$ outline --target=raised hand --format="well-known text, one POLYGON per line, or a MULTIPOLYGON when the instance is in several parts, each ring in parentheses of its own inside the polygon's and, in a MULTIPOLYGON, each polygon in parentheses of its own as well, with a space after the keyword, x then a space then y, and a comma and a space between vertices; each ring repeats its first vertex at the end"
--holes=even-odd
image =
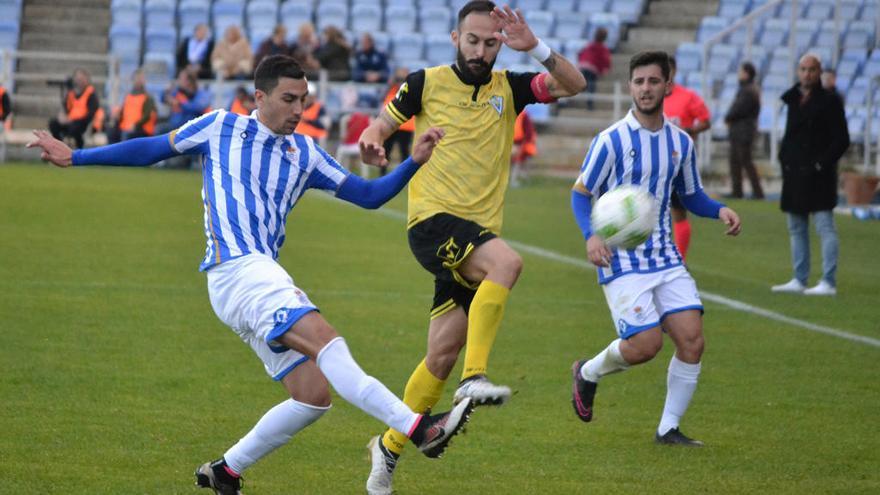
POLYGON ((502 42, 512 49, 519 51, 528 51, 538 45, 538 38, 533 34, 524 17, 520 9, 513 10, 509 6, 505 5, 503 9, 496 7, 490 14, 491 17, 501 23, 502 32, 495 34, 496 39, 502 42))
POLYGON ((412 159, 420 165, 426 163, 431 157, 433 150, 446 133, 442 128, 432 127, 419 136, 413 148, 412 159))
POLYGON ((48 132, 44 130, 34 130, 35 139, 26 144, 26 148, 32 148, 37 147, 42 148, 41 159, 51 163, 59 167, 68 167, 72 165, 72 149, 62 142, 56 139, 48 132))

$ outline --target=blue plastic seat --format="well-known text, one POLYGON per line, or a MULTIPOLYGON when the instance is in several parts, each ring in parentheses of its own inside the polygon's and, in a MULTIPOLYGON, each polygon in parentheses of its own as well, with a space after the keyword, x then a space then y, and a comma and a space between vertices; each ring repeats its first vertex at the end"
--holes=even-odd
POLYGON ((158 52, 175 53, 177 46, 177 34, 172 24, 171 26, 159 27, 161 26, 148 27, 145 32, 145 52, 158 52))
POLYGON ((534 11, 524 11, 525 18, 533 33, 540 38, 546 38, 552 36, 555 16, 553 12, 536 10, 534 11))
POLYGON ((442 65, 451 63, 454 59, 455 55, 455 51, 450 39, 449 35, 434 34, 425 37, 425 57, 431 65, 442 65))
POLYGON ((280 11, 280 18, 287 31, 288 39, 295 39, 300 26, 305 23, 312 23, 313 11, 311 6, 295 0, 289 0, 281 4, 280 11))
POLYGON ((426 35, 437 35, 444 34, 449 35, 452 28, 452 12, 448 7, 442 6, 425 7, 419 14, 420 31, 426 35))
POLYGON ((144 4, 144 24, 146 29, 154 27, 160 27, 165 28, 170 27, 174 27, 176 22, 176 3, 172 0, 147 0, 144 4))
POLYGON ((20 28, 18 20, 2 20, 0 23, 0 50, 5 49, 14 50, 17 48, 19 41, 19 32, 20 28))
POLYGON ((589 14, 604 12, 609 12, 609 4, 611 0, 581 0, 577 2, 577 11, 582 12, 589 14))
POLYGON ((244 4, 234 0, 217 0, 212 6, 213 31, 215 38, 221 37, 229 26, 234 26, 244 27, 244 4))
POLYGON ((565 39, 579 39, 584 37, 587 32, 589 26, 590 14, 586 12, 569 12, 562 15, 556 15, 556 24, 553 37, 565 39))
POLYGON ((142 19, 142 6, 140 0, 121 0, 111 5, 111 25, 124 26, 140 28, 142 19))
POLYGON ((386 8, 385 13, 385 32, 412 32, 416 31, 416 22, 417 18, 415 9, 411 7, 406 7, 398 5, 394 5, 386 8))
POLYGON ((347 29, 348 23, 348 7, 343 3, 327 3, 323 2, 318 5, 315 14, 317 30, 322 30, 326 27, 333 26, 343 31, 347 29))
POLYGON ((393 58, 398 61, 402 61, 423 60, 424 48, 424 38, 422 34, 414 32, 400 32, 392 36, 393 58))
POLYGON ((258 30, 263 31, 267 28, 272 29, 278 22, 278 18, 279 6, 275 0, 252 0, 247 6, 246 10, 247 14, 247 22, 248 32, 253 36, 253 30, 258 30))
POLYGON ((761 35, 758 40, 759 44, 766 47, 781 46, 786 45, 788 38, 790 21, 786 19, 769 19, 764 25, 761 35))
POLYGON ((615 50, 620 39, 621 21, 619 16, 614 13, 595 13, 590 16, 590 25, 587 39, 593 39, 595 30, 600 27, 604 27, 608 33, 606 44, 611 51, 615 50))
POLYGON ((141 52, 141 31, 139 27, 125 26, 114 26, 111 26, 109 34, 110 48, 110 53, 126 60, 139 60, 141 52))
POLYGON ((516 0, 516 7, 521 9, 524 13, 528 11, 540 10, 544 8, 545 0, 516 0))
POLYGON ((717 16, 729 19, 736 19, 742 17, 747 13, 750 2, 747 0, 722 0, 719 5, 717 16))
POLYGON ((355 4, 351 10, 351 30, 357 33, 368 32, 372 32, 381 30, 382 24, 382 11, 380 6, 376 4, 355 4))
POLYGON ((622 23, 632 25, 638 23, 640 17, 644 10, 645 0, 613 0, 609 5, 609 11, 618 14, 622 23))
POLYGON ((834 15, 834 2, 829 0, 814 0, 810 3, 805 4, 804 14, 803 18, 807 19, 818 20, 833 19, 834 15))
POLYGON ((691 42, 686 42, 680 44, 677 48, 675 54, 677 67, 679 72, 686 73, 694 71, 698 71, 701 69, 702 51, 702 45, 691 42))
POLYGON ((575 7, 578 2, 575 0, 547 0, 543 8, 548 11, 553 11, 559 18, 559 14, 568 15, 575 11, 575 7))
POLYGON ((178 6, 178 14, 179 30, 180 38, 191 35, 196 25, 201 24, 208 25, 210 10, 210 5, 207 0, 181 0, 178 6))
POLYGON ((700 42, 708 40, 728 27, 730 23, 729 20, 721 17, 707 16, 702 19, 698 28, 696 35, 696 41, 700 42))

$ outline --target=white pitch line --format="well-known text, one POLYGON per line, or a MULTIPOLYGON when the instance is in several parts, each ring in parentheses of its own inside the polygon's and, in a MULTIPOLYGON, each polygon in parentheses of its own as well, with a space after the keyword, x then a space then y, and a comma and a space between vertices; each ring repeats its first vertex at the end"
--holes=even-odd
MULTIPOLYGON (((770 310, 762 308, 717 294, 700 290, 700 294, 702 298, 735 310, 764 317, 768 319, 791 325, 802 329, 827 335, 858 343, 880 348, 880 339, 856 334, 795 318, 770 310)), ((583 259, 573 257, 540 247, 504 238, 506 242, 513 247, 521 251, 550 260, 594 271, 593 265, 583 259)), ((397 219, 406 219, 406 214, 396 210, 385 208, 381 208, 376 212, 385 216, 397 219)))

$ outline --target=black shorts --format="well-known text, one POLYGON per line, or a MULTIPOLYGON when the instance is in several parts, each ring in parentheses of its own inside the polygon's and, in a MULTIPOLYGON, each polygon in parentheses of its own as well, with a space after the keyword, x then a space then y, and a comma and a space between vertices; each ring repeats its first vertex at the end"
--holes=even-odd
POLYGON ((670 204, 672 208, 675 208, 680 210, 684 210, 685 208, 680 199, 676 191, 672 190, 670 197, 670 204))
POLYGON ((457 270, 471 252, 480 245, 496 237, 490 230, 474 222, 445 213, 439 213, 412 226, 407 233, 410 247, 417 260, 424 268, 435 276, 435 290, 433 303, 431 309, 431 319, 436 318, 459 305, 467 312, 475 294, 478 284, 473 284, 463 278, 457 270))

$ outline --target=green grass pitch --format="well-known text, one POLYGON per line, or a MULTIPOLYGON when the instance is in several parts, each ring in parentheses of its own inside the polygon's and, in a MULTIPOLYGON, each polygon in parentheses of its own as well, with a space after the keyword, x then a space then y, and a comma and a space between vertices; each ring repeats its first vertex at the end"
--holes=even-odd
MULTIPOLYGON (((212 314, 203 274, 196 272, 205 247, 198 174, 147 169, 90 168, 62 170, 43 165, 0 165, 0 460, 0 494, 198 494, 191 474, 198 464, 218 456, 285 395, 282 388, 267 378, 257 358, 212 314)), ((456 438, 442 461, 431 461, 409 450, 399 465, 395 486, 398 494, 880 493, 880 349, 707 301, 704 322, 707 345, 699 388, 681 427, 708 445, 701 450, 654 446, 652 437, 663 405, 670 341, 655 361, 604 379, 598 391, 595 422, 583 425, 571 411, 569 367, 573 360, 596 353, 615 336, 594 271, 524 251, 525 271, 513 293, 490 363, 491 376, 517 392, 506 407, 477 409, 466 434, 456 438)), ((361 365, 399 394, 424 351, 432 282, 409 254, 401 215, 366 212, 310 191, 291 215, 280 261, 345 338, 361 365)), ((745 222, 741 237, 725 238, 721 224, 695 219, 690 267, 701 289, 806 322, 880 339, 880 225, 837 216, 842 248, 836 299, 771 294, 768 287, 790 277, 788 239, 783 214, 770 202, 733 202, 745 222)), ((337 398, 328 415, 246 473, 245 494, 361 494, 369 468, 365 445, 383 426, 337 398)), ((540 181, 508 193, 504 236, 510 239, 582 261, 585 249, 569 212, 567 182, 540 181)), ((384 211, 405 211, 405 197, 401 194, 384 211)), ((819 271, 818 243, 813 242, 813 283, 819 271)), ((453 389, 449 383, 440 405, 449 406, 453 389)))

